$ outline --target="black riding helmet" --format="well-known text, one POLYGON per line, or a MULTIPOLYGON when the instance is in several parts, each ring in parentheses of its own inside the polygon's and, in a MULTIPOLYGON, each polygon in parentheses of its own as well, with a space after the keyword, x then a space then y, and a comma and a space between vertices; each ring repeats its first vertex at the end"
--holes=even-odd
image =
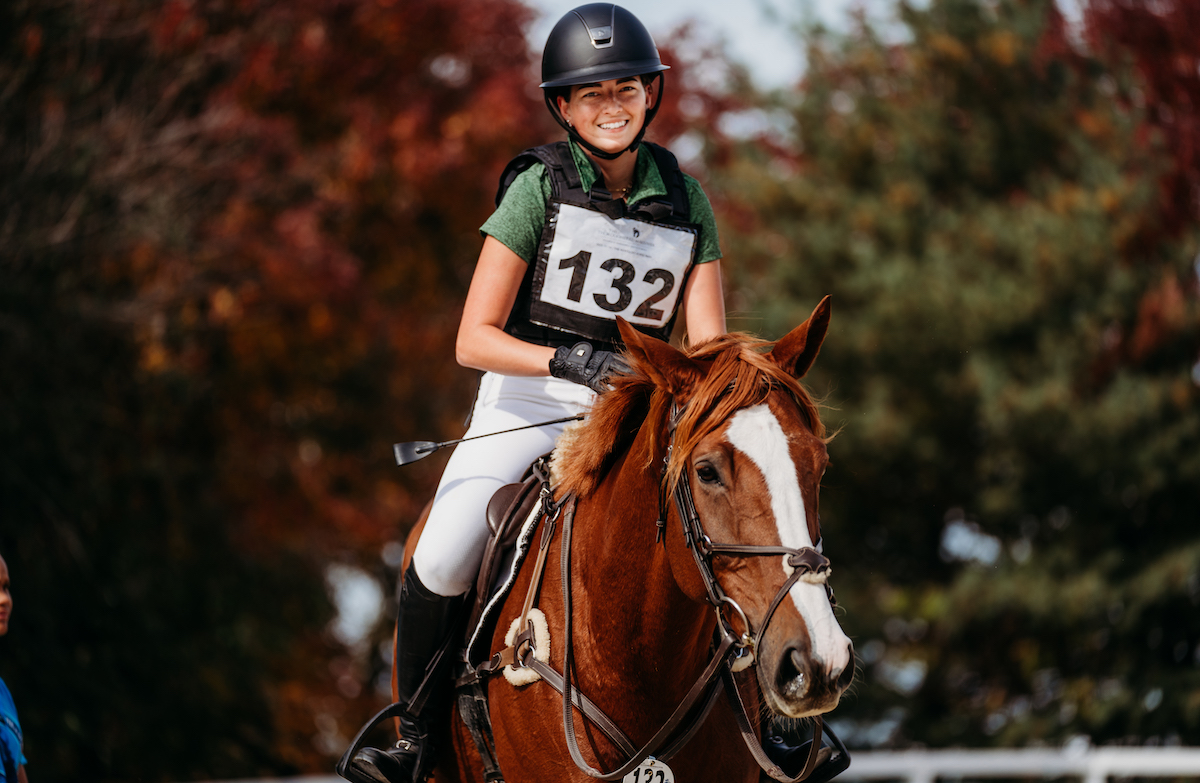
POLYGON ((591 3, 572 10, 561 18, 550 33, 544 50, 542 64, 542 84, 546 104, 555 120, 566 130, 570 138, 601 159, 612 160, 629 151, 636 150, 662 102, 664 83, 662 72, 670 68, 661 62, 656 45, 644 25, 628 10, 609 3, 591 3), (652 74, 660 81, 654 105, 647 112, 643 125, 634 141, 626 149, 614 154, 599 149, 582 138, 562 117, 555 98, 563 89, 574 85, 652 74))

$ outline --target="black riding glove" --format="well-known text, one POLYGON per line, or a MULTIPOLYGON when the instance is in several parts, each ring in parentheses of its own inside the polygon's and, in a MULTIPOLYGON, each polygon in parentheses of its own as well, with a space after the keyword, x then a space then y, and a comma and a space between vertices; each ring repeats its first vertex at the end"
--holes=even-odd
POLYGON ((550 374, 554 377, 585 385, 597 392, 607 391, 610 387, 608 380, 610 375, 625 373, 630 369, 620 356, 609 351, 595 350, 591 344, 586 342, 580 342, 568 349, 565 345, 557 348, 554 356, 549 363, 550 374))

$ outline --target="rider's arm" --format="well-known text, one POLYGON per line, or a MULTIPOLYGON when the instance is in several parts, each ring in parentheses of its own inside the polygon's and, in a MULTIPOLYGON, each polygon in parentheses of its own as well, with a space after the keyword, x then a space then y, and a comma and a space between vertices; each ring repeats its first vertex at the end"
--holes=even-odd
POLYGON ((720 259, 695 266, 684 292, 683 307, 688 343, 693 346, 726 333, 726 323, 720 259))
POLYGON ((469 289, 456 341, 456 359, 462 366, 513 376, 547 376, 549 361, 554 355, 554 349, 525 342, 502 331, 515 302, 527 265, 523 259, 498 240, 489 235, 485 239, 469 289))
POLYGON ((24 764, 18 768, 17 773, 17 783, 28 783, 24 764))

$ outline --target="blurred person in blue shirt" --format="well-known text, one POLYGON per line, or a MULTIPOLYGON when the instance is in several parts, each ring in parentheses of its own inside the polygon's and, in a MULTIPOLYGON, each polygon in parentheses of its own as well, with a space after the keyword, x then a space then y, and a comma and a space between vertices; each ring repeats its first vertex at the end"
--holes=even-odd
MULTIPOLYGON (((0 678, 0 783, 27 783, 24 765, 26 761, 22 751, 22 736, 14 701, 4 681, 0 678)), ((9 573, 6 562, 0 556, 0 636, 7 634, 13 603, 11 594, 9 573)))

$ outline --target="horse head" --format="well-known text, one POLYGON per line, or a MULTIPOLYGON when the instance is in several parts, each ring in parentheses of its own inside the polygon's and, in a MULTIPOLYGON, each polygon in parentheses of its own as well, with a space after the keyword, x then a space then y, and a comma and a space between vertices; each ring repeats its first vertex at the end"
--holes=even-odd
MULTIPOLYGON (((741 636, 745 648, 736 669, 754 663, 765 702, 777 715, 799 718, 833 710, 854 675, 853 645, 837 623, 828 586, 829 562, 820 554, 821 536, 818 511, 819 487, 828 462, 825 433, 814 401, 799 382, 815 361, 829 325, 830 308, 827 296, 807 320, 772 346, 744 335, 728 335, 683 352, 621 323, 632 373, 616 383, 652 383, 648 420, 664 421, 662 440, 650 453, 659 464, 667 457, 665 481, 668 493, 685 484, 699 528, 689 535, 686 519, 672 520, 665 542, 676 583, 688 597, 718 604, 722 624, 741 636)), ((679 508, 676 517, 693 513, 679 508)))

